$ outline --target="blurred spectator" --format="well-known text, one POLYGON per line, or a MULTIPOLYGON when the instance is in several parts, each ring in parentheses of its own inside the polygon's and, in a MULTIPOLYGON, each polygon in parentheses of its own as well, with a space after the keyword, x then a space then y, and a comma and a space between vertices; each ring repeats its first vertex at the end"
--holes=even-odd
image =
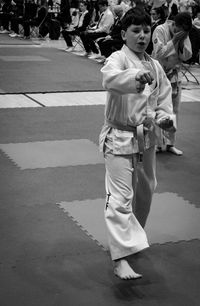
POLYGON ((87 8, 87 4, 88 5, 86 1, 81 1, 79 5, 80 14, 79 15, 78 25, 74 27, 73 26, 65 29, 63 29, 62 34, 67 46, 67 47, 66 51, 70 52, 73 48, 72 39, 72 35, 76 35, 80 36, 81 32, 86 31, 86 29, 89 25, 90 21, 91 18, 87 8))
POLYGON ((151 31, 151 37, 150 42, 146 50, 146 51, 150 56, 153 50, 153 44, 152 39, 153 33, 154 31, 157 26, 164 23, 166 18, 165 16, 165 12, 163 7, 162 6, 160 7, 156 7, 152 8, 150 13, 151 15, 152 22, 151 31))
POLYGON ((123 8, 123 12, 126 13, 133 5, 132 6, 132 1, 128 0, 119 0, 119 5, 123 8))
MULTIPOLYGON (((175 16, 174 21, 169 19, 163 24, 157 26, 153 34, 153 57, 159 61, 163 68, 171 84, 172 88, 172 95, 173 111, 176 116, 177 122, 179 113, 181 98, 181 78, 182 80, 181 68, 182 62, 189 60, 192 56, 192 49, 191 42, 189 37, 189 33, 192 27, 192 18, 188 13, 184 12, 183 13, 179 13, 175 16)), ((175 147, 175 140, 176 142, 175 132, 164 132, 160 136, 160 141, 158 150, 162 152, 162 145, 166 143, 166 150, 176 155, 181 156, 183 152, 175 147)))
POLYGON ((122 28, 121 24, 121 20, 124 15, 124 11, 122 7, 123 6, 117 5, 113 7, 114 16, 115 15, 116 16, 115 19, 114 23, 109 34, 105 37, 97 39, 96 41, 99 46, 100 51, 101 53, 99 57, 102 59, 102 63, 104 59, 110 56, 112 52, 113 52, 120 49, 123 45, 123 40, 121 36, 121 32, 122 28))
POLYGON ((23 27, 24 23, 34 19, 36 17, 37 11, 37 4, 33 1, 35 0, 27 0, 27 1, 24 6, 24 14, 20 16, 16 16, 11 19, 11 27, 12 33, 9 34, 10 37, 14 37, 21 36, 19 32, 19 27, 20 23, 23 27))
POLYGON ((178 13, 178 0, 154 0, 153 3, 153 4, 152 8, 163 7, 165 12, 165 17, 169 19, 171 19, 177 15, 178 13))
POLYGON ((104 37, 108 35, 112 26, 114 23, 114 18, 113 14, 109 8, 108 7, 108 1, 106 0, 100 0, 98 3, 99 10, 100 14, 99 19, 96 25, 92 27, 89 27, 85 32, 81 32, 80 37, 83 43, 85 49, 85 53, 81 55, 87 56, 91 58, 95 58, 95 56, 97 56, 99 52, 97 47, 95 43, 96 38, 104 37))
POLYGON ((14 2, 11 0, 5 0, 4 4, 2 6, 2 11, 0 16, 2 29, 0 32, 0 34, 10 33, 10 24, 11 18, 15 16, 17 9, 15 2, 14 2))
POLYGON ((179 12, 188 12, 192 17, 193 13, 193 6, 195 6, 195 1, 193 0, 179 0, 179 12))
POLYGON ((24 37, 26 38, 30 38, 30 27, 33 26, 39 27, 39 33, 42 38, 43 38, 47 35, 49 31, 48 26, 48 21, 49 17, 48 14, 48 10, 47 1, 45 0, 41 0, 41 3, 37 13, 37 16, 34 18, 33 19, 24 21, 24 37))

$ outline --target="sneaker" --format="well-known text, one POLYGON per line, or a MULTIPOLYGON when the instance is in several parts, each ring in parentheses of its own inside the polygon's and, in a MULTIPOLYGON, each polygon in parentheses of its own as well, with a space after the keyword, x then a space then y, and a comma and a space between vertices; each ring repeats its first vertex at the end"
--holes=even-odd
POLYGON ((83 53, 77 53, 77 55, 86 57, 90 57, 88 56, 92 53, 85 52, 81 52, 83 53))
POLYGON ((102 56, 94 60, 97 61, 99 63, 104 63, 106 61, 106 57, 104 56, 102 56))
POLYGON ((5 30, 0 31, 0 34, 9 34, 11 32, 9 31, 5 29, 5 30))
POLYGON ((94 53, 92 55, 88 56, 88 58, 93 59, 97 59, 101 57, 101 54, 96 53, 98 54, 94 53))
POLYGON ((73 47, 69 47, 65 49, 66 52, 70 52, 73 51, 74 48, 73 47))
POLYGON ((9 36, 13 38, 15 37, 19 37, 20 36, 16 33, 10 33, 9 36))

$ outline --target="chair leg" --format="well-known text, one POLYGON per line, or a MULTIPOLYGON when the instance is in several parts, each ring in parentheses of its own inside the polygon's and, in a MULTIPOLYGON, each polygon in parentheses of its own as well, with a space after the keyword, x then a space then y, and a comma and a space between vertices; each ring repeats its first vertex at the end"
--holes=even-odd
POLYGON ((186 74, 189 73, 195 80, 198 85, 200 84, 198 79, 196 77, 190 70, 191 66, 187 67, 184 65, 183 66, 183 67, 185 71, 182 71, 183 76, 186 78, 187 82, 189 82, 189 80, 186 74))

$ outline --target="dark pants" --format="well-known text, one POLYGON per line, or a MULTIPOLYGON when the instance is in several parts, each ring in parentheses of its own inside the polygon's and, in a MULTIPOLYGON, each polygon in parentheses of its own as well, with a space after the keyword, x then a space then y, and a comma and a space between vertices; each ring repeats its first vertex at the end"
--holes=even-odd
POLYGON ((71 31, 64 30, 63 29, 62 34, 67 46, 70 47, 72 47, 73 46, 72 41, 72 40, 71 36, 76 35, 80 35, 79 31, 75 30, 71 31))
POLYGON ((3 13, 0 15, 1 21, 1 25, 4 27, 2 28, 9 31, 9 24, 11 20, 12 16, 11 14, 7 13, 3 13))
POLYGON ((40 25, 39 21, 36 19, 31 20, 25 21, 23 27, 24 25, 24 36, 26 37, 30 36, 30 26, 36 26, 38 27, 39 25, 39 32, 40 36, 45 37, 49 32, 49 30, 47 24, 45 22, 40 25))
POLYGON ((95 33, 91 33, 83 32, 81 34, 80 32, 80 37, 82 41, 86 52, 90 52, 92 51, 94 53, 98 53, 98 50, 96 45, 95 42, 96 39, 102 37, 104 37, 108 34, 104 32, 95 33))
POLYGON ((106 40, 102 39, 97 42, 98 43, 102 56, 103 54, 106 58, 110 56, 114 51, 119 50, 121 49, 123 45, 123 41, 119 39, 110 39, 106 40))
POLYGON ((22 17, 15 17, 11 19, 11 30, 16 33, 19 34, 19 24, 23 25, 24 21, 24 18, 22 17))

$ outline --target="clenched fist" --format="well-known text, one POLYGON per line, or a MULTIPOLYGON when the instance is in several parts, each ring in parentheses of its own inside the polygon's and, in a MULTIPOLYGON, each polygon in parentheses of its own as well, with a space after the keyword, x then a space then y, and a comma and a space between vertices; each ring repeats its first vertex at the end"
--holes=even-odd
POLYGON ((136 84, 136 88, 138 93, 142 92, 144 90, 145 86, 146 83, 147 85, 147 82, 150 86, 151 85, 153 81, 153 77, 150 72, 151 71, 145 70, 143 70, 139 71, 136 75, 135 80, 137 81, 136 84))

